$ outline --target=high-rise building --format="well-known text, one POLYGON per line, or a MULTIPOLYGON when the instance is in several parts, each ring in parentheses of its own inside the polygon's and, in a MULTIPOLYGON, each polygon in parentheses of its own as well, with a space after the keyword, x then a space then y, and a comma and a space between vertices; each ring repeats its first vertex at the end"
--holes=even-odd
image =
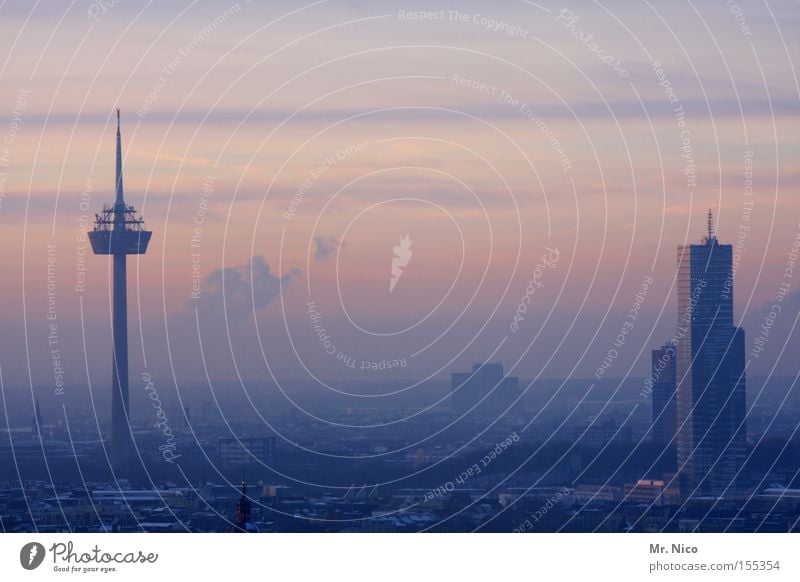
POLYGON ((251 463, 257 463, 269 466, 273 464, 273 456, 276 443, 276 437, 244 438, 221 437, 218 442, 218 452, 220 464, 226 467, 242 467, 251 463))
POLYGON ((681 494, 684 498, 699 496, 722 496, 736 488, 736 476, 746 454, 745 403, 744 330, 733 325, 732 245, 719 244, 713 230, 713 215, 708 211, 708 235, 699 244, 681 245, 677 251, 678 273, 678 307, 676 376, 678 472, 681 494))
POLYGON ((668 343, 657 349, 651 351, 652 419, 653 424, 652 437, 653 442, 665 446, 672 445, 676 430, 676 411, 677 407, 676 390, 676 351, 674 345, 668 343))
POLYGON ((481 413, 499 413, 507 409, 520 395, 518 377, 505 377, 502 363, 475 363, 471 372, 461 373, 452 373, 451 378, 451 400, 453 409, 460 413, 464 413, 471 410, 481 413))

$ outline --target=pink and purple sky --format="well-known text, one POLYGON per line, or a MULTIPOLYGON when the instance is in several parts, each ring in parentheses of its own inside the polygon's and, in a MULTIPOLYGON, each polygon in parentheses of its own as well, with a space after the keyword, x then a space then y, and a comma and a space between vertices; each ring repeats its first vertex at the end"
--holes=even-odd
POLYGON ((800 53, 798 3, 664 2, 354 2, 62 2, 0 1, 0 221, 4 250, 0 255, 0 368, 5 386, 54 384, 51 347, 57 345, 67 384, 105 383, 110 372, 110 260, 88 255, 81 222, 114 198, 114 108, 122 108, 125 199, 140 210, 154 235, 147 256, 129 259, 131 377, 146 369, 185 382, 206 378, 318 378, 340 387, 351 379, 422 378, 469 368, 473 361, 500 360, 518 376, 591 377, 610 350, 643 284, 652 277, 631 332, 606 376, 646 375, 650 350, 671 337, 675 322, 675 247, 704 235, 706 211, 713 208, 721 241, 741 245, 735 279, 735 313, 752 339, 783 281, 792 287, 771 336, 768 353, 750 364, 749 374, 796 374, 800 267, 786 279, 787 260, 800 228, 800 92, 795 62, 800 53), (409 234, 413 254, 390 294, 393 250, 409 234), (360 362, 403 361, 395 370, 362 371, 360 362), (535 289, 515 330, 510 327, 528 288, 535 289), (541 264, 547 248, 558 249, 558 260, 541 264), (47 342, 54 323, 58 344, 47 342))

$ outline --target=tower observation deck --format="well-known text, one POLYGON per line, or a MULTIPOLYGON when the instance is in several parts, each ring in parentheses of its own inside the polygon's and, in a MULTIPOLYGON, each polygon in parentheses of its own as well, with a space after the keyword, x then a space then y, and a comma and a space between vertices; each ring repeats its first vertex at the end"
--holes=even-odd
POLYGON ((95 227, 88 235, 94 254, 113 256, 113 321, 112 400, 111 459, 115 473, 127 473, 133 460, 133 443, 129 422, 129 387, 127 329, 127 272, 126 257, 130 254, 145 254, 152 232, 144 230, 144 221, 136 215, 135 207, 125 204, 123 192, 121 138, 120 127, 120 113, 117 109, 116 158, 116 197, 113 206, 104 205, 102 212, 95 215, 95 227))

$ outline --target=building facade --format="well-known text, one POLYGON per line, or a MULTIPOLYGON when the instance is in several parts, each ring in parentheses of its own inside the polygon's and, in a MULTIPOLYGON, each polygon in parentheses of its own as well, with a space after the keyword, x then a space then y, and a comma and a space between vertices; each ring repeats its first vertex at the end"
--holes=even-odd
POLYGON ((678 314, 676 372, 677 415, 676 422, 679 482, 682 497, 715 496, 730 495, 736 488, 737 475, 746 455, 744 341, 744 331, 733 324, 732 245, 720 244, 714 235, 709 211, 709 234, 698 244, 680 245, 677 252, 678 272, 678 314))
POLYGON ((674 444, 676 429, 676 412, 677 408, 676 389, 676 350, 674 345, 668 343, 651 352, 652 411, 652 441, 664 447, 674 444))

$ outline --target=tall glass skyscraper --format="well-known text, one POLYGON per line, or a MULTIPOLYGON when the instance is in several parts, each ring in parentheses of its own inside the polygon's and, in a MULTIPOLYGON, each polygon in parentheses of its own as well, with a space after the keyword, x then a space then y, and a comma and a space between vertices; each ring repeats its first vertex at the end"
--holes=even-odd
POLYGON ((675 436, 676 424, 676 348, 668 342, 660 348, 651 351, 652 419, 653 424, 652 437, 653 442, 666 446, 672 444, 675 436))
POLYGON ((677 390, 677 429, 678 471, 682 497, 722 496, 736 488, 736 474, 742 465, 746 452, 745 416, 746 412, 744 363, 745 359, 744 330, 733 325, 732 245, 720 244, 713 232, 712 215, 708 213, 708 235, 698 244, 679 246, 677 251, 678 267, 678 307, 676 376, 677 390))

